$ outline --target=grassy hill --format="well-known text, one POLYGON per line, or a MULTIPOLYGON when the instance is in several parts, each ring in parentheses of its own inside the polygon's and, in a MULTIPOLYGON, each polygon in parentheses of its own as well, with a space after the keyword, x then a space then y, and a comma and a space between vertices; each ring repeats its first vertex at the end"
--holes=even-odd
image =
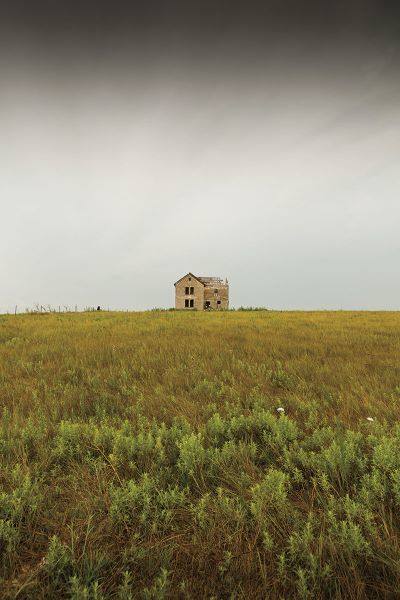
POLYGON ((353 312, 287 313, 255 312, 199 313, 168 312, 61 314, 0 316, 0 393, 1 409, 0 448, 0 596, 6 598, 67 598, 71 599, 252 598, 399 598, 400 582, 400 313, 357 313, 353 312))

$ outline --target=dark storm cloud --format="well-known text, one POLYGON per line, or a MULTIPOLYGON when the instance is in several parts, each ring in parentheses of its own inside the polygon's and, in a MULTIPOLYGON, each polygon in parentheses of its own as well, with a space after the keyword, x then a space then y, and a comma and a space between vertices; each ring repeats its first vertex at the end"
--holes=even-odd
POLYGON ((278 58, 281 62, 306 63, 324 68, 331 68, 332 62, 346 61, 346 55, 361 56, 367 52, 384 53, 388 61, 397 62, 400 37, 400 9, 384 0, 270 0, 263 2, 259 0, 235 1, 230 0, 124 2, 99 0, 37 0, 7 0, 0 4, 0 60, 4 63, 11 62, 18 57, 30 57, 61 67, 65 65, 86 68, 114 60, 122 64, 144 65, 167 58, 196 67, 216 64, 254 70, 261 69, 263 61, 278 58))
POLYGON ((340 34, 348 31, 367 35, 394 34, 399 27, 396 17, 399 13, 398 7, 384 0, 338 0, 334 2, 321 0, 280 0, 235 2, 231 0, 204 0, 200 2, 154 1, 132 2, 76 0, 63 1, 49 0, 30 1, 12 0, 1 3, 3 29, 17 30, 21 28, 28 33, 41 35, 43 41, 54 41, 58 35, 64 41, 69 37, 82 37, 100 43, 118 37, 124 38, 135 35, 142 39, 152 33, 174 37, 184 42, 195 41, 199 37, 214 44, 219 39, 235 35, 250 39, 254 35, 258 43, 266 42, 266 35, 294 34, 319 37, 328 34, 340 34))

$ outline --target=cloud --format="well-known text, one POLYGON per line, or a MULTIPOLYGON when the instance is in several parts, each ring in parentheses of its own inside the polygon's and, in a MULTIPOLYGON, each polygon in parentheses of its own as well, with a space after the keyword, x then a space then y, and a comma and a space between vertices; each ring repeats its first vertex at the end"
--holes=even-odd
MULTIPOLYGON (((103 47, 99 40, 89 48, 78 27, 58 46, 50 30, 39 30, 36 20, 15 22, 32 32, 23 41, 9 29, 7 52, 1 54, 0 67, 4 84, 0 91, 0 197, 2 220, 0 251, 7 259, 0 264, 3 286, 0 311, 37 302, 85 306, 99 304, 117 308, 144 308, 173 305, 173 282, 185 271, 228 276, 232 287, 232 304, 266 305, 283 308, 398 308, 399 285, 393 275, 400 252, 396 227, 400 217, 399 194, 400 183, 397 173, 399 107, 398 47, 391 36, 383 38, 364 33, 344 7, 338 18, 340 37, 325 40, 317 33, 308 40, 308 22, 291 17, 303 35, 292 37, 285 31, 264 45, 250 41, 234 14, 225 27, 220 20, 221 40, 214 36, 218 19, 209 26, 213 32, 209 46, 207 32, 197 28, 193 41, 180 29, 178 39, 163 29, 159 40, 144 27, 135 42, 127 43, 122 25, 120 42, 103 47)), ((254 15, 247 14, 245 22, 255 32, 254 15)))

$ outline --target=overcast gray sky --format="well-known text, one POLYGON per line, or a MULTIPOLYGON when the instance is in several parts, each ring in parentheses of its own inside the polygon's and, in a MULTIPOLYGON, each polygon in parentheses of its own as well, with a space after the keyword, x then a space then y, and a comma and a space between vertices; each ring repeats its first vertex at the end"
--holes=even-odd
POLYGON ((39 17, 22 10, 11 15, 3 26, 0 57, 0 198, 1 209, 0 264, 0 312, 42 304, 141 309, 174 305, 174 282, 189 270, 196 274, 228 277, 231 285, 231 304, 304 309, 400 309, 400 203, 400 82, 398 38, 388 22, 379 22, 375 2, 343 4, 331 27, 329 17, 310 11, 310 19, 284 12, 258 16, 256 9, 246 21, 241 11, 182 15, 177 4, 171 14, 133 15, 109 14, 104 6, 93 26, 89 10, 82 18, 71 3, 69 15, 49 13, 45 2, 39 17))

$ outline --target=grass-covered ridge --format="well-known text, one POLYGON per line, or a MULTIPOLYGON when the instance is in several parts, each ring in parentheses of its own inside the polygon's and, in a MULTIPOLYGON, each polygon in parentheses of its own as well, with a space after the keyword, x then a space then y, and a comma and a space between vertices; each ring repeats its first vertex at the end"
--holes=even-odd
POLYGON ((127 599, 132 598, 397 598, 400 587, 400 313, 282 313, 253 311, 218 313, 151 312, 131 314, 109 313, 0 316, 0 398, 2 407, 0 437, 0 597, 9 598, 127 599))

